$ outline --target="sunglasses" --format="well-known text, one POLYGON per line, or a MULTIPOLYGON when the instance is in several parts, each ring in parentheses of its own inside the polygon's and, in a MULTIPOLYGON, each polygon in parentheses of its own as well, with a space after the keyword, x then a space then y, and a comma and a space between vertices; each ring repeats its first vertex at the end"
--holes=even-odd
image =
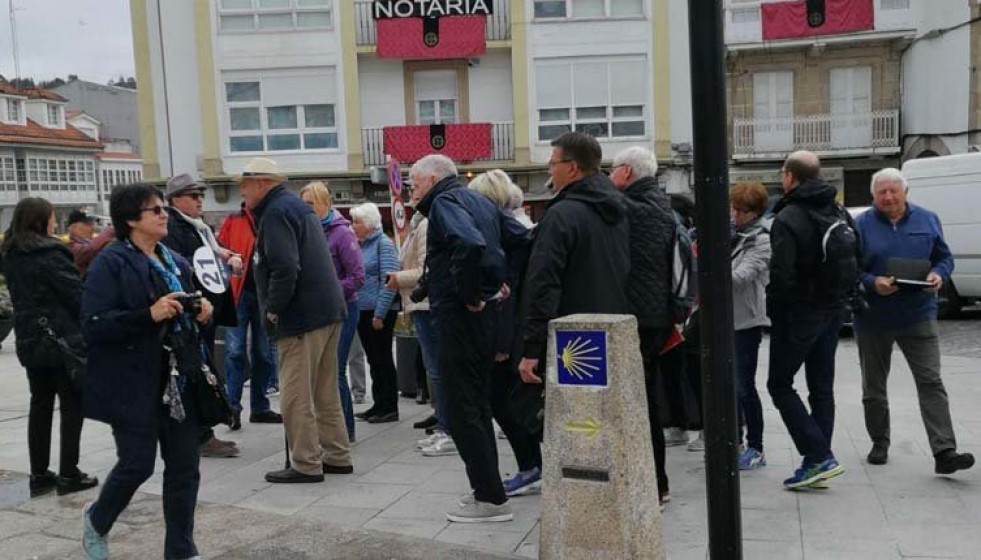
POLYGON ((197 200, 205 200, 205 192, 191 192, 193 193, 188 193, 177 195, 177 197, 188 197, 197 200))
POLYGON ((165 212, 165 207, 162 205, 157 205, 147 208, 142 208, 140 212, 152 212, 154 215, 159 216, 165 212))

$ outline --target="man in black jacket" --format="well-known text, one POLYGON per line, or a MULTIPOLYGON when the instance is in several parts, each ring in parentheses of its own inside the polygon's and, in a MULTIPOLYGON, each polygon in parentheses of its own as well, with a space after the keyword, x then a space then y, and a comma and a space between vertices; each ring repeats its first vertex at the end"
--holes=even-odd
POLYGON ((544 359, 547 347, 548 322, 554 318, 576 313, 628 314, 631 310, 627 296, 628 275, 630 268, 630 235, 625 202, 608 178, 598 171, 603 152, 596 139, 584 133, 564 133, 553 141, 549 170, 555 197, 548 202, 544 216, 537 226, 522 297, 525 305, 521 335, 525 350, 518 370, 526 383, 542 383, 537 367, 544 359))
POLYGON ((835 458, 830 448, 834 423, 834 402, 833 387, 837 344, 845 303, 841 298, 825 292, 819 281, 829 263, 822 263, 823 239, 825 232, 817 220, 840 212, 835 201, 836 190, 820 177, 820 164, 817 156, 809 152, 795 152, 788 157, 781 171, 785 195, 774 208, 775 218, 771 228, 772 250, 770 280, 767 290, 767 307, 772 326, 768 390, 803 460, 802 467, 783 483, 789 489, 808 487, 841 474, 845 470, 835 458), (810 414, 793 387, 794 378, 802 364, 806 364, 806 378, 809 392, 810 414))
POLYGON ((447 519, 456 522, 509 522, 513 517, 500 477, 490 401, 490 377, 494 367, 496 310, 506 279, 508 253, 519 251, 527 244, 528 230, 484 195, 464 187, 451 160, 442 155, 430 155, 419 160, 410 171, 414 198, 419 198, 417 209, 428 218, 426 267, 430 308, 437 333, 439 370, 443 373, 443 396, 450 432, 464 462, 474 499, 466 499, 457 510, 447 513, 447 519))
POLYGON ((322 482, 325 474, 347 474, 352 472, 350 444, 339 397, 337 351, 346 305, 320 221, 309 207, 285 187, 285 178, 271 159, 255 158, 247 163, 240 179, 242 197, 255 216, 258 230, 253 257, 253 268, 261 312, 268 322, 267 330, 276 341, 278 355, 282 414, 292 452, 292 467, 267 473, 265 479, 272 483, 299 483, 322 482))
POLYGON ((669 306, 671 294, 673 247, 676 224, 668 197, 661 189, 656 181, 657 163, 656 157, 650 150, 640 147, 632 147, 620 153, 614 160, 610 177, 615 187, 624 193, 630 227, 630 268, 626 288, 632 314, 637 318, 641 353, 643 358, 650 428, 653 443, 660 500, 662 504, 670 496, 665 464, 665 441, 657 403, 657 385, 660 351, 673 329, 672 319, 669 306))

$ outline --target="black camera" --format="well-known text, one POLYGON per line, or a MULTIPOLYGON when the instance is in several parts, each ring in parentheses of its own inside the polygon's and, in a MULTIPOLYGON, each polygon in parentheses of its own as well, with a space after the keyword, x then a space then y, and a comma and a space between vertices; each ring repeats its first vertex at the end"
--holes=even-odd
POLYGON ((202 310, 202 295, 199 291, 191 294, 183 293, 175 295, 174 300, 181 304, 185 312, 187 312, 195 316, 199 314, 202 310))

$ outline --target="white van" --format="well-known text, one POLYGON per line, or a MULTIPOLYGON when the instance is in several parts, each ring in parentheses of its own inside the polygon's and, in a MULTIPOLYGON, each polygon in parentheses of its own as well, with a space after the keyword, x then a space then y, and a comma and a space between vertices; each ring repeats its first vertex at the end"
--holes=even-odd
POLYGON ((941 292, 941 317, 954 317, 961 307, 981 299, 981 152, 912 160, 903 163, 902 171, 909 184, 909 201, 937 213, 941 221, 946 240, 954 256, 955 266, 951 282, 946 284, 941 292))

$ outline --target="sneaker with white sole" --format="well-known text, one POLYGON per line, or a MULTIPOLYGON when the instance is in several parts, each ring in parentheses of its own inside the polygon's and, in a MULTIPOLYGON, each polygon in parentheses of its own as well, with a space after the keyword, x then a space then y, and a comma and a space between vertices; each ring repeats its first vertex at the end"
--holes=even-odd
POLYGON ((458 503, 460 507, 465 507, 465 506, 474 504, 476 500, 474 493, 472 491, 459 497, 458 503))
POLYGON ((431 445, 422 449, 422 455, 426 457, 435 457, 455 455, 458 454, 457 448, 452 438, 444 434, 439 434, 442 436, 431 445))
POLYGON ((540 493, 542 484, 541 477, 541 470, 536 467, 527 471, 519 472, 512 477, 503 481, 505 492, 508 497, 527 495, 540 493))
POLYGON ((686 431, 680 428, 673 427, 665 430, 665 445, 668 447, 686 445, 689 441, 688 435, 686 431))
POLYGON ((83 513, 83 526, 82 547, 85 560, 108 560, 109 556, 108 551, 108 536, 99 534, 91 524, 90 515, 90 510, 94 502, 90 502, 84 506, 83 513))
POLYGON ((500 522, 513 521, 513 513, 510 505, 506 502, 503 504, 497 505, 485 502, 475 501, 471 504, 460 505, 458 509, 446 513, 446 517, 450 522, 465 523, 500 522))
POLYGON ((425 438, 418 440, 416 446, 417 450, 421 450, 431 446, 436 443, 439 439, 445 435, 442 431, 437 430, 430 435, 425 438))
POLYGON ((705 448, 705 443, 703 438, 703 434, 700 430, 694 439, 689 442, 687 446, 687 450, 691 452, 704 452, 705 448))

